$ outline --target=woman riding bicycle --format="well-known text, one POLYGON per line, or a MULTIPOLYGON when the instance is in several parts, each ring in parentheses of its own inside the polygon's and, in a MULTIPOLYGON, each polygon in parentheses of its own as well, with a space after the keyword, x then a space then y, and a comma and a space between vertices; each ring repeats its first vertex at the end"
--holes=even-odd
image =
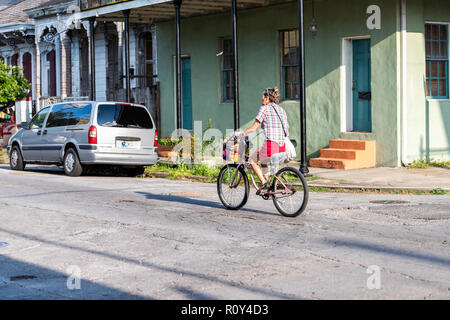
POLYGON ((250 157, 250 163, 252 167, 262 184, 262 187, 258 190, 258 194, 269 189, 269 184, 268 177, 270 173, 266 172, 265 175, 258 164, 258 159, 265 169, 270 162, 273 156, 280 153, 286 152, 285 139, 285 135, 289 136, 289 126, 286 113, 282 107, 278 105, 280 95, 277 87, 265 89, 262 95, 262 104, 257 115, 254 123, 251 127, 244 131, 238 133, 245 135, 258 130, 259 126, 263 129, 266 137, 265 142, 261 149, 253 153, 250 157))

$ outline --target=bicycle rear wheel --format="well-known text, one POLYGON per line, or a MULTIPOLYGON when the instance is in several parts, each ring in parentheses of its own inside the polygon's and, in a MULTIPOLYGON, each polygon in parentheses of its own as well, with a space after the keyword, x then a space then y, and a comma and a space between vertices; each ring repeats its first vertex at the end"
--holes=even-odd
POLYGON ((250 190, 249 181, 245 171, 241 166, 238 170, 238 165, 234 164, 230 164, 223 167, 220 172, 217 183, 217 188, 219 197, 222 203, 227 209, 232 210, 239 210, 247 203, 250 190))
POLYGON ((275 194, 273 198, 274 205, 281 214, 286 217, 296 217, 303 213, 306 208, 308 202, 309 192, 306 180, 298 169, 287 167, 278 171, 272 185, 272 189, 275 194))

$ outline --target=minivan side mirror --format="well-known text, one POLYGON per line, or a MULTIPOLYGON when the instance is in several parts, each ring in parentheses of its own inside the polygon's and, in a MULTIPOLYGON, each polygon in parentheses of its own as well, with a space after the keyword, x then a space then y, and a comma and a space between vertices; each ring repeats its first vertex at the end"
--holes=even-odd
POLYGON ((20 125, 20 127, 26 130, 30 129, 29 128, 29 122, 22 122, 20 125))

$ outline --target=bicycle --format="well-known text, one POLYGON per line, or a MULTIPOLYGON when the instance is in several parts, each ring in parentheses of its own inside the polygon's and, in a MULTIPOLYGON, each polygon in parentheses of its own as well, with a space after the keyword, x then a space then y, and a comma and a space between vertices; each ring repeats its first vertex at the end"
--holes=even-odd
MULTIPOLYGON (((224 142, 223 149, 223 160, 233 162, 227 163, 221 170, 217 182, 217 188, 219 197, 223 205, 230 210, 240 210, 248 202, 250 190, 249 176, 255 189, 259 190, 254 176, 254 172, 249 162, 249 158, 250 142, 248 138, 240 139, 236 136, 232 136, 232 139, 224 142), (233 143, 229 145, 230 140, 233 143)), ((307 206, 309 195, 308 185, 302 173, 295 168, 287 167, 278 170, 278 166, 283 160, 282 154, 274 154, 275 159, 270 172, 269 185, 268 191, 259 194, 264 200, 268 200, 272 199, 277 210, 285 217, 297 217, 303 213, 307 206), (277 171, 274 175, 271 173, 277 171)))

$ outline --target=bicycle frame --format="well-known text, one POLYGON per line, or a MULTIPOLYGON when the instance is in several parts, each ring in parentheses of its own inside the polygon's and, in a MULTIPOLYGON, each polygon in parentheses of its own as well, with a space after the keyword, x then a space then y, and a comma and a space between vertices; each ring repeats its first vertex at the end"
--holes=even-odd
MULTIPOLYGON (((253 187, 257 190, 258 190, 258 186, 253 175, 254 170, 253 169, 251 165, 247 162, 240 162, 237 167, 232 180, 229 186, 231 188, 237 187, 241 182, 241 176, 239 179, 236 184, 235 181, 240 168, 244 166, 244 172, 246 168, 251 178, 253 187)), ((292 190, 289 189, 277 176, 278 175, 271 175, 268 181, 272 181, 272 185, 275 179, 280 182, 283 187, 284 187, 284 191, 269 191, 264 193, 263 195, 266 196, 280 194, 292 193, 292 190)))

